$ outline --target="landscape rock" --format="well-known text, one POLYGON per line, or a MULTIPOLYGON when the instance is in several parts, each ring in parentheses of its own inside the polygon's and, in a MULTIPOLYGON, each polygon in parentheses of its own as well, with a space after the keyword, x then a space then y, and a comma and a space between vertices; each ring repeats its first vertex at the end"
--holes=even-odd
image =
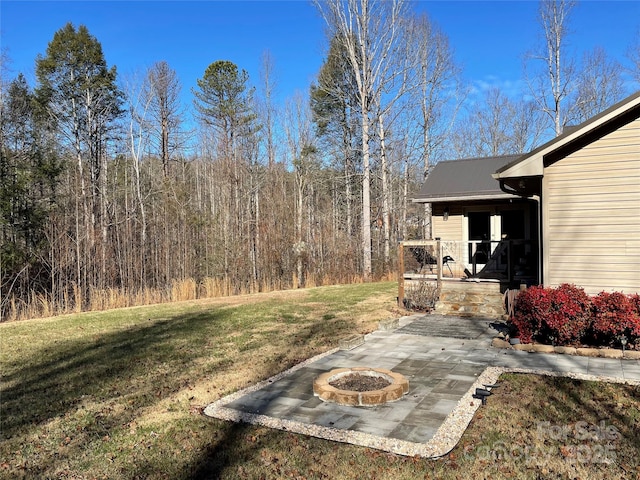
POLYGON ((380 321, 378 325, 378 330, 383 331, 389 331, 398 328, 399 324, 399 320, 400 319, 397 318, 393 319, 389 319, 380 321))
POLYGON ((533 352, 534 350, 534 345, 532 344, 517 344, 512 346, 516 350, 520 351, 533 352))
POLYGON ((622 358, 623 354, 622 350, 613 349, 607 348, 600 350, 600 356, 606 358, 622 358))
POLYGON ((530 351, 542 353, 555 353, 555 347, 550 345, 538 344, 535 344, 531 345, 532 349, 530 351))
POLYGON ((574 355, 578 354, 577 353, 577 349, 574 347, 560 346, 556 346, 555 348, 554 346, 554 351, 559 354, 574 355))
POLYGON ((581 356, 592 357, 596 357, 600 356, 600 352, 599 349, 591 348, 577 348, 576 350, 577 354, 581 356))
POLYGON ((498 338, 494 338, 492 341, 492 347, 497 348, 511 348, 511 346, 509 342, 504 340, 505 339, 498 338))
POLYGON ((365 342, 364 335, 355 335, 339 340, 339 348, 342 350, 350 350, 356 347, 361 345, 365 342))

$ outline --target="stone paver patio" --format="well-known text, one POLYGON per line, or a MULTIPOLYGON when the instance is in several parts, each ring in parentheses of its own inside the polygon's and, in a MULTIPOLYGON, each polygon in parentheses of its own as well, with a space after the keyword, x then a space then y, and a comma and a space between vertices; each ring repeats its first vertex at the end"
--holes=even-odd
POLYGON ((266 381, 224 398, 205 408, 205 415, 235 421, 243 421, 380 449, 402 454, 435 457, 446 454, 456 444, 481 402, 471 397, 476 387, 493 383, 504 371, 522 371, 617 381, 640 382, 640 360, 595 358, 497 349, 491 347, 491 340, 496 333, 494 320, 415 315, 402 318, 398 329, 391 331, 377 331, 366 336, 365 343, 351 350, 334 350, 314 358, 266 381), (409 393, 397 402, 372 407, 346 406, 324 402, 313 395, 313 380, 319 375, 333 369, 363 366, 386 369, 403 374, 409 381, 409 393))

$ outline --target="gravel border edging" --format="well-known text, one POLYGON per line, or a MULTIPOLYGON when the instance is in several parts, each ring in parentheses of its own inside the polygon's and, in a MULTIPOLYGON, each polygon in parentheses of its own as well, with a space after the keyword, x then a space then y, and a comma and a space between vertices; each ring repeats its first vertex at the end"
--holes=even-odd
POLYGON ((266 380, 222 398, 208 405, 204 410, 204 415, 223 420, 247 423, 312 436, 323 439, 363 446, 405 456, 413 456, 429 458, 438 458, 447 454, 457 445, 480 405, 482 401, 472 398, 475 389, 496 383, 499 377, 505 373, 520 373, 572 378, 582 380, 591 380, 634 385, 640 385, 640 381, 625 380, 617 378, 519 368, 497 367, 487 367, 478 377, 472 386, 462 397, 455 408, 446 418, 433 437, 426 443, 417 443, 348 430, 343 430, 256 414, 241 412, 225 407, 225 405, 280 379, 315 361, 339 350, 334 349, 311 358, 266 380))
MULTIPOLYGON (((207 406, 203 412, 206 416, 223 420, 253 424, 334 441, 372 448, 404 456, 414 456, 428 458, 438 458, 448 454, 459 442, 476 412, 481 405, 481 401, 472 397, 476 389, 495 384, 503 373, 517 373, 532 374, 635 385, 640 385, 640 381, 626 380, 618 378, 512 367, 502 367, 488 366, 482 371, 468 391, 461 397, 453 411, 446 417, 432 438, 427 443, 418 443, 349 430, 344 430, 272 417, 265 415, 242 412, 224 406, 248 394, 255 392, 272 383, 281 379, 314 362, 339 351, 338 347, 310 358, 288 369, 265 380, 221 398, 207 406)), ((400 326, 409 323, 422 315, 412 315, 399 318, 400 326)), ((364 341, 371 334, 365 334, 364 341)))

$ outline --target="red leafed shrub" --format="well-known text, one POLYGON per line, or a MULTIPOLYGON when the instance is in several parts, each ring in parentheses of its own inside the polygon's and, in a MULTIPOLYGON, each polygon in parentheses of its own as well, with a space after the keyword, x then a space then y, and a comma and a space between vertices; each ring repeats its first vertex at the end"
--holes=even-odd
POLYGON ((591 298, 580 288, 573 285, 563 284, 556 288, 532 287, 520 293, 516 300, 515 312, 512 321, 523 343, 539 342, 566 345, 585 343, 595 346, 611 346, 619 348, 621 336, 626 336, 630 348, 640 348, 640 294, 628 295, 618 292, 603 292, 591 298))
POLYGON ((542 287, 532 287, 520 293, 517 299, 513 324, 518 330, 521 341, 528 343, 532 341, 555 344, 571 344, 579 342, 589 327, 591 302, 589 297, 581 288, 567 284, 563 284, 556 288, 550 289, 542 287))
POLYGON ((640 300, 637 295, 628 296, 619 292, 602 292, 592 298, 592 322, 589 333, 592 340, 599 345, 619 346, 621 336, 625 336, 633 344, 640 334, 640 300))
POLYGON ((634 315, 631 319, 630 332, 631 337, 630 339, 631 343, 635 343, 636 347, 640 347, 640 295, 634 294, 629 297, 634 309, 634 315))
POLYGON ((636 294, 634 294, 629 296, 631 302, 633 306, 635 313, 639 318, 640 316, 640 295, 636 294))
POLYGON ((511 321, 517 330, 517 334, 523 343, 531 343, 541 330, 542 323, 542 319, 550 308, 550 302, 548 296, 548 290, 541 286, 533 286, 519 293, 517 297, 514 311, 514 315, 511 321))

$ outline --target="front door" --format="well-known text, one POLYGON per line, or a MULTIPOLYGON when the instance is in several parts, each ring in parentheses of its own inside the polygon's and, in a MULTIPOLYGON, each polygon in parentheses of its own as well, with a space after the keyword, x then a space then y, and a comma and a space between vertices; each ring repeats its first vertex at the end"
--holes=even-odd
POLYGON ((504 210, 500 213, 501 217, 501 229, 502 237, 511 240, 522 240, 526 238, 526 214, 524 209, 520 210, 504 210))
POLYGON ((468 212, 468 238, 470 242, 469 247, 469 263, 476 268, 476 271, 482 269, 489 259, 491 248, 490 239, 491 241, 491 213, 487 211, 477 211, 475 212, 468 212))

